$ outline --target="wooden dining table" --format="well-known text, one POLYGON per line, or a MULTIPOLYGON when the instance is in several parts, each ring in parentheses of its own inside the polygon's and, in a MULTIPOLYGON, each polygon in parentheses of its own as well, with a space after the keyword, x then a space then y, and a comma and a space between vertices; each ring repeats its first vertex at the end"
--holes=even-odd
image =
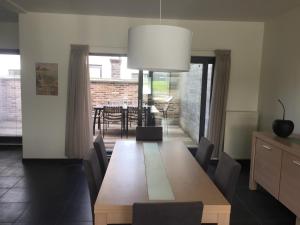
MULTIPOLYGON (((166 184, 170 186, 171 195, 167 196, 172 198, 168 200, 159 199, 153 200, 153 193, 151 189, 156 188, 151 186, 150 174, 153 179, 153 173, 150 173, 146 162, 150 162, 147 155, 151 154, 152 149, 145 151, 146 143, 133 140, 120 141, 116 142, 110 162, 94 207, 95 221, 95 225, 118 224, 128 224, 132 223, 132 209, 133 203, 142 202, 188 202, 199 201, 203 202, 204 206, 203 210, 202 223, 215 223, 221 225, 229 225, 231 205, 225 198, 188 150, 182 141, 164 141, 150 144, 157 147, 157 152, 156 157, 160 157, 161 159, 156 158, 157 162, 161 160, 165 174, 166 184)), ((162 172, 157 175, 163 177, 162 172)))

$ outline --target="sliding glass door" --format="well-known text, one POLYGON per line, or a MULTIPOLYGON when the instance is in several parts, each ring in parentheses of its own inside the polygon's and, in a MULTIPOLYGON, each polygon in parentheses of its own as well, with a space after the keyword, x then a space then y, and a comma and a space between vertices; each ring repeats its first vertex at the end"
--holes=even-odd
POLYGON ((208 123, 209 117, 210 104, 212 85, 213 77, 213 73, 215 58, 213 57, 192 57, 190 71, 186 73, 181 74, 180 85, 180 126, 184 129, 195 142, 199 141, 201 137, 207 136, 208 123))
POLYGON ((17 137, 22 136, 22 127, 21 104, 20 69, 20 54, 16 51, 7 51, 9 52, 0 51, 0 137, 17 137))

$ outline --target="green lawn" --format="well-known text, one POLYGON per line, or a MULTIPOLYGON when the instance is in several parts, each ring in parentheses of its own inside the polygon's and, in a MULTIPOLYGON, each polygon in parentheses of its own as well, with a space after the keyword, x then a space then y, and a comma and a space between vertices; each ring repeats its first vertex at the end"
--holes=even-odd
POLYGON ((169 94, 169 82, 167 81, 153 81, 153 92, 156 93, 162 93, 169 94))

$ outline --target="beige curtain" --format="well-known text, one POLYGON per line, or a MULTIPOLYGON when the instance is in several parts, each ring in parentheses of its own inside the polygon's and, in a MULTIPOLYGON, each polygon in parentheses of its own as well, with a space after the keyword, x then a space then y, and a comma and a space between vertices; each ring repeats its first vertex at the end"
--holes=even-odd
POLYGON ((71 158, 75 158, 82 159, 87 151, 88 151, 92 144, 92 138, 91 111, 89 79, 89 70, 88 63, 89 47, 86 45, 71 45, 68 78, 68 87, 67 106, 66 125, 66 129, 65 152, 67 157, 71 158))
POLYGON ((224 136, 225 128, 226 104, 227 104, 228 89, 230 76, 231 60, 231 50, 216 50, 215 52, 216 58, 215 69, 213 81, 213 85, 211 103, 211 107, 208 128, 208 138, 215 146, 213 156, 213 158, 218 158, 219 154, 223 151, 224 136))

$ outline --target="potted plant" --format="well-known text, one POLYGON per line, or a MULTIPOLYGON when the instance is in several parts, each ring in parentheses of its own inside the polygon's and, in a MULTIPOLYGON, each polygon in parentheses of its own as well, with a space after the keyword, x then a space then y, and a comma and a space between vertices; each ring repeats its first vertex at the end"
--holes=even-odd
POLYGON ((285 120, 285 107, 284 105, 280 99, 278 99, 278 101, 282 107, 283 111, 283 115, 282 119, 277 119, 273 121, 273 123, 272 127, 274 132, 277 136, 285 138, 287 137, 293 132, 294 128, 294 123, 290 120, 285 120))

